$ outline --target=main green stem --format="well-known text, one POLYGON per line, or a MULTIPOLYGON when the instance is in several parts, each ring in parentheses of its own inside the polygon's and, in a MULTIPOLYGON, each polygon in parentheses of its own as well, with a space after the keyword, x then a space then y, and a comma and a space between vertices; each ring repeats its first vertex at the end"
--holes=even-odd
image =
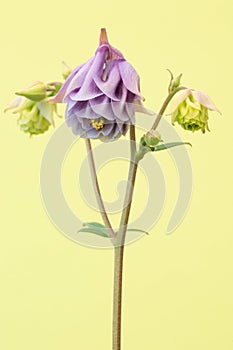
MULTIPOLYGON (((123 262, 124 254, 124 249, 125 237, 127 229, 131 207, 136 177, 138 166, 138 161, 135 160, 136 150, 135 125, 131 125, 130 128, 131 154, 130 165, 128 177, 128 184, 125 197, 125 203, 121 218, 120 227, 119 231, 117 235, 113 241, 115 246, 114 247, 114 282, 113 305, 113 318, 112 341, 112 350, 121 350, 121 337, 122 293, 123 262)), ((161 108, 153 125, 152 124, 151 130, 156 130, 157 127, 169 103, 173 97, 176 93, 185 87, 179 87, 173 91, 169 93, 161 108)))
POLYGON ((130 165, 128 177, 128 184, 125 197, 124 206, 121 218, 119 231, 114 241, 114 284, 113 307, 113 327, 112 350, 121 350, 121 329, 122 297, 122 288, 123 266, 124 246, 127 227, 131 206, 134 186, 136 178, 138 163, 134 161, 136 151, 135 126, 131 124, 130 129, 131 153, 130 165))

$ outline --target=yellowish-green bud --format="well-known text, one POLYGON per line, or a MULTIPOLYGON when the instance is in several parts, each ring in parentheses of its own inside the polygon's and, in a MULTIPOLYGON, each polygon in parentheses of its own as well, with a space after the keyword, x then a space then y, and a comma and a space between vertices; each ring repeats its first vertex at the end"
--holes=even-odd
POLYGON ((171 78, 168 90, 169 92, 170 93, 177 89, 180 85, 182 74, 182 73, 176 77, 174 79, 172 72, 169 70, 168 70, 171 76, 171 78))
POLYGON ((56 111, 56 105, 48 102, 46 100, 37 102, 27 99, 23 97, 17 97, 6 107, 5 111, 12 109, 14 114, 18 114, 18 124, 21 130, 32 135, 36 135, 41 134, 48 130, 50 125, 54 125, 54 121, 53 116, 56 111))
POLYGON ((168 72, 170 73, 171 77, 170 83, 168 88, 168 92, 170 93, 177 89, 180 85, 181 77, 182 77, 182 73, 178 75, 178 76, 174 78, 174 77, 171 71, 169 70, 171 69, 167 69, 168 72))
POLYGON ((176 122, 182 126, 185 130, 189 130, 193 132, 200 130, 204 133, 207 129, 209 132, 208 119, 209 121, 208 110, 219 111, 207 94, 201 91, 197 91, 189 89, 183 89, 176 94, 173 98, 173 106, 171 114, 171 119, 173 126, 175 122, 176 122))
POLYGON ((24 90, 17 92, 16 91, 16 95, 23 96, 33 101, 40 101, 46 98, 47 87, 43 82, 39 82, 39 81, 31 84, 24 90))

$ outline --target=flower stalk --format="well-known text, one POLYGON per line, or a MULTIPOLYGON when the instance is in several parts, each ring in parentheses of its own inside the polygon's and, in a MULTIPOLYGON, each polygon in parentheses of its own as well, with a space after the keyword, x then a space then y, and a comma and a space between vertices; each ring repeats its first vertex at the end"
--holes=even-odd
POLYGON ((175 94, 180 91, 185 89, 185 87, 181 86, 178 87, 169 93, 162 106, 158 114, 156 119, 155 119, 154 123, 151 128, 151 130, 156 130, 157 127, 167 107, 169 103, 175 94))
POLYGON ((106 228, 108 228, 109 236, 114 239, 114 232, 113 230, 107 214, 106 211, 102 197, 98 181, 96 169, 94 159, 91 143, 90 139, 86 139, 86 145, 88 156, 89 163, 92 180, 95 193, 97 202, 99 207, 99 210, 106 228))
POLYGON ((112 341, 112 350, 121 350, 121 336, 122 294, 122 288, 123 266, 124 248, 125 238, 131 207, 136 176, 137 173, 138 163, 135 159, 136 151, 136 147, 135 126, 130 124, 130 136, 131 154, 129 171, 128 178, 128 183, 127 190, 125 196, 124 207, 121 218, 119 231, 114 241, 114 278, 113 313, 113 318, 112 341))

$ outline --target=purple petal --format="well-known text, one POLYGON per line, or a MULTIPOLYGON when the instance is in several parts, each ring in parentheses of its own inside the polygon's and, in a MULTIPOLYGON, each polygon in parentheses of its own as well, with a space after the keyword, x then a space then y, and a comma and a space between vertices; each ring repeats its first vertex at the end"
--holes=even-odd
POLYGON ((93 80, 93 76, 97 76, 96 75, 99 71, 103 71, 103 67, 105 59, 106 54, 106 50, 102 50, 102 51, 97 52, 92 64, 88 72, 87 73, 83 83, 78 93, 74 96, 72 98, 77 100, 82 101, 94 98, 101 95, 102 91, 98 88, 93 80))
POLYGON ((105 124, 103 130, 102 128, 102 132, 104 136, 108 136, 111 132, 114 125, 113 123, 107 123, 109 124, 105 124))
POLYGON ((101 95, 102 95, 102 91, 97 87, 94 81, 91 81, 91 79, 89 79, 88 83, 84 82, 84 83, 78 91, 78 92, 72 94, 72 99, 78 101, 84 101, 92 99, 101 95))
POLYGON ((124 57, 120 51, 112 46, 110 46, 111 59, 115 60, 124 59, 124 57))
POLYGON ((73 70, 64 83, 57 94, 55 96, 48 99, 49 102, 58 103, 63 102, 63 98, 66 93, 68 87, 71 81, 76 74, 85 64, 85 63, 78 66, 73 70))
POLYGON ((97 114, 95 113, 90 105, 89 101, 79 101, 71 110, 67 110, 67 112, 66 116, 69 117, 73 115, 78 118, 83 118, 94 119, 99 118, 99 114, 97 114))
POLYGON ((77 88, 81 87, 82 83, 83 83, 84 79, 88 72, 90 68, 93 63, 94 59, 94 57, 90 58, 85 64, 83 64, 80 70, 73 76, 71 81, 70 81, 66 91, 66 96, 71 93, 71 91, 77 88))
POLYGON ((102 80, 103 75, 103 71, 97 72, 97 73, 93 78, 96 84, 101 91, 110 98, 116 101, 120 99, 116 96, 116 90, 121 78, 118 66, 115 62, 111 62, 110 67, 106 67, 109 68, 109 72, 106 81, 102 80))
POLYGON ((90 105, 94 112, 100 116, 101 116, 109 120, 115 120, 116 118, 112 108, 111 101, 108 97, 103 95, 92 100, 90 100, 90 105))
POLYGON ((126 61, 119 61, 118 64, 121 76, 124 84, 127 89, 138 96, 138 97, 142 97, 139 90, 139 77, 137 73, 133 67, 126 61))
POLYGON ((135 104, 133 103, 126 103, 126 110, 130 120, 133 120, 134 119, 135 111, 135 104))
POLYGON ((127 121, 129 118, 129 117, 126 110, 125 109, 125 103, 127 96, 127 91, 126 87, 122 84, 121 85, 121 98, 119 102, 114 101, 110 102, 112 103, 112 108, 117 118, 123 121, 127 121))

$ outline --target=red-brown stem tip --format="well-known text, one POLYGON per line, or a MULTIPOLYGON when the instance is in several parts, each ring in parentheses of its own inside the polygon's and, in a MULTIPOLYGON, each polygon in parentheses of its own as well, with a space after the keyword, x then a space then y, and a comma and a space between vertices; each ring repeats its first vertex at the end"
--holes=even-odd
POLYGON ((103 44, 107 44, 109 43, 108 40, 106 29, 107 28, 101 28, 100 39, 100 45, 103 44))

